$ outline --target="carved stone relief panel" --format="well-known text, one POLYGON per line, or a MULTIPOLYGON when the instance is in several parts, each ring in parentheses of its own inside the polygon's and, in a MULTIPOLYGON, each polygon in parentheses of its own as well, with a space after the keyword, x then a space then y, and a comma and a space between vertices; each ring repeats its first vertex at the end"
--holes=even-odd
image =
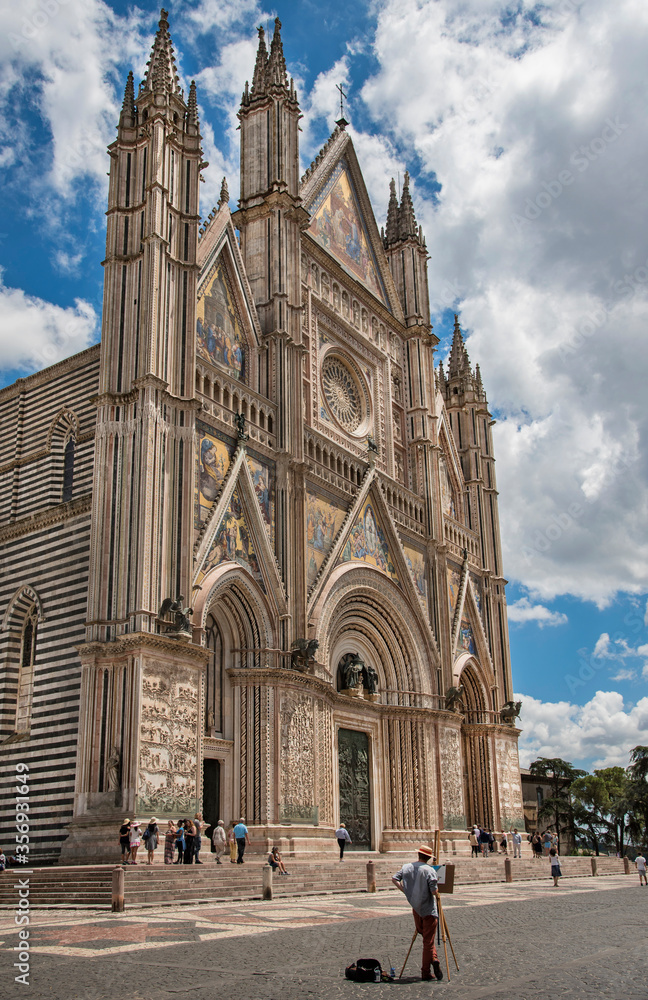
POLYGON ((460 733, 456 728, 441 728, 439 735, 439 748, 442 786, 442 800, 445 829, 462 829, 466 826, 463 788, 460 733))
POLYGON ((280 819, 293 822, 317 822, 317 812, 314 799, 314 705, 311 697, 286 692, 281 696, 280 719, 280 819))
POLYGON ((200 672, 176 665, 146 662, 143 669, 140 738, 139 784, 137 799, 137 812, 164 816, 193 815, 198 808, 200 798, 197 787, 198 747, 198 724, 200 700, 200 672))
POLYGON ((320 823, 329 823, 333 821, 333 768, 332 761, 333 739, 333 723, 331 707, 323 701, 317 701, 317 758, 316 762, 317 770, 318 803, 319 819, 320 823))
POLYGON ((500 808, 502 828, 507 829, 517 828, 524 829, 524 815, 520 776, 518 751, 516 741, 503 738, 496 738, 495 747, 500 797, 500 808))

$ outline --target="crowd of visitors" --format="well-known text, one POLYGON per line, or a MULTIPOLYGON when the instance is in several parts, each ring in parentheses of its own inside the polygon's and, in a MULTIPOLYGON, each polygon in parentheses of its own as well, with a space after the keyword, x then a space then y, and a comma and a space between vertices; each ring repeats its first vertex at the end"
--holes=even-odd
MULTIPOLYGON (((517 828, 503 833, 497 837, 485 827, 475 824, 469 832, 469 840, 471 848, 471 857, 486 857, 494 853, 499 853, 509 856, 509 850, 513 858, 521 858, 522 835, 517 828)), ((557 835, 547 831, 543 833, 537 832, 525 836, 531 846, 533 858, 549 857, 552 849, 558 854, 558 840, 557 835)))

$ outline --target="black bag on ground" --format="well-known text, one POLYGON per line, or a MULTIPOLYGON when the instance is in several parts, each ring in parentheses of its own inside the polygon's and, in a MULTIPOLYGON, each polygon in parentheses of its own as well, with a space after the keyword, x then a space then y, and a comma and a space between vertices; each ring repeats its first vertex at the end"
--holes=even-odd
POLYGON ((345 975, 347 979, 359 982, 380 982, 382 975, 382 969, 379 961, 374 959, 359 959, 345 969, 345 975))

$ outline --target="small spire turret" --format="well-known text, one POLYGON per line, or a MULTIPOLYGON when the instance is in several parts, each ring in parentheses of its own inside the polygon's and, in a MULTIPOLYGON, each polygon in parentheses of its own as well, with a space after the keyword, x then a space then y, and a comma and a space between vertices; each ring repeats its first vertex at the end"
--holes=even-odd
MULTIPOLYGON (((256 97, 264 95, 266 91, 266 81, 268 62, 268 54, 265 41, 265 32, 263 27, 259 25, 258 30, 259 41, 253 77, 251 92, 252 97, 256 97)), ((246 83, 246 96, 249 94, 247 81, 246 83)))
POLYGON ((288 78, 280 31, 282 25, 278 16, 275 20, 275 27, 271 44, 270 54, 267 66, 266 79, 268 87, 279 87, 288 91, 288 78))
POLYGON ((390 180, 390 193, 387 216, 385 240, 385 246, 397 241, 399 237, 399 211, 394 178, 390 180))
POLYGON ((169 32, 168 12, 162 9, 157 33, 153 45, 144 82, 144 89, 156 93, 162 94, 171 93, 180 96, 180 89, 172 41, 169 32))
POLYGON ((415 217, 414 209, 409 187, 410 176, 407 170, 404 176, 404 181, 400 207, 399 212, 399 219, 398 234, 400 239, 406 239, 410 237, 418 239, 418 229, 415 217))
POLYGON ((219 199, 218 204, 218 210, 229 203, 229 192, 226 177, 223 177, 221 187, 219 199))
POLYGON ((134 83, 133 71, 130 71, 127 78, 121 114, 120 113, 119 127, 132 127, 135 123, 135 106, 134 83))
POLYGON ((450 379, 464 373, 466 369, 470 370, 470 366, 469 357, 464 342, 457 314, 454 315, 454 326, 453 339, 448 364, 448 371, 450 379))
POLYGON ((192 79, 190 86, 187 105, 187 125, 192 125, 199 129, 198 109, 197 105, 196 86, 195 81, 192 79))

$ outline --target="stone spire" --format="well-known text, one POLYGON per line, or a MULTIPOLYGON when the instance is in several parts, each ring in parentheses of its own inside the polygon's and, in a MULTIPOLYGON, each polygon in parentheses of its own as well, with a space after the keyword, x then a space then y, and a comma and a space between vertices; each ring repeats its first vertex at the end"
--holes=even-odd
POLYGON ((479 364, 476 364, 475 373, 475 388, 479 398, 485 400, 485 394, 481 374, 480 368, 479 364))
POLYGON ((258 29, 259 41, 251 90, 252 96, 260 96, 265 94, 268 62, 268 55, 265 40, 265 33, 263 27, 260 25, 258 29))
POLYGON ((198 128, 199 126, 198 112, 195 81, 192 80, 190 86, 187 107, 187 125, 192 125, 198 128))
POLYGON ((399 219, 398 234, 400 239, 406 239, 410 237, 418 239, 418 228, 416 222, 414 210, 409 188, 410 174, 406 171, 404 177, 404 182, 399 213, 399 219))
POLYGON ((144 82, 144 89, 153 92, 162 94, 171 93, 180 95, 179 82, 175 60, 173 46, 169 32, 168 12, 162 9, 157 33, 153 45, 150 59, 147 64, 147 70, 144 82))
POLYGON ((449 377, 455 377, 463 373, 470 366, 468 354, 466 350, 457 314, 454 315, 454 329, 452 345, 448 363, 448 369, 449 377))
POLYGON ((437 369, 437 386, 440 391, 444 393, 446 386, 446 380, 442 360, 440 360, 437 369))
POLYGON ((268 87, 278 87, 288 90, 288 78, 280 31, 282 25, 278 16, 275 20, 275 27, 271 44, 270 54, 267 66, 267 71, 266 78, 268 87))
POLYGON ((385 240, 385 246, 397 241, 399 237, 399 210, 396 192, 396 186, 393 177, 390 182, 390 193, 387 216, 385 240))
POLYGON ((120 117, 120 127, 133 127, 135 120, 135 108, 134 81, 133 72, 130 71, 127 78, 122 109, 120 117))
POLYGON ((218 210, 229 203, 229 191, 227 183, 226 177, 223 177, 221 187, 219 199, 218 204, 218 210))

